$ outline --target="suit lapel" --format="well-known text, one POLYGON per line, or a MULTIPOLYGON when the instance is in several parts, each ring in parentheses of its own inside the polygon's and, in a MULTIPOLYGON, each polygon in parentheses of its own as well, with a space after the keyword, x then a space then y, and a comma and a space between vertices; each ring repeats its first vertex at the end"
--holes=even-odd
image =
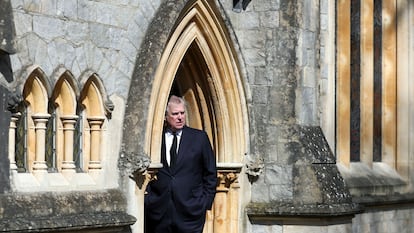
POLYGON ((178 152, 176 164, 176 168, 178 168, 182 163, 185 159, 185 154, 187 154, 187 152, 185 152, 191 148, 192 139, 191 141, 191 136, 190 132, 187 127, 184 127, 182 131, 178 152))
POLYGON ((165 170, 169 172, 170 174, 171 172, 171 170, 167 162, 166 157, 166 147, 165 134, 165 130, 164 130, 162 135, 162 139, 161 154, 161 161, 165 170))

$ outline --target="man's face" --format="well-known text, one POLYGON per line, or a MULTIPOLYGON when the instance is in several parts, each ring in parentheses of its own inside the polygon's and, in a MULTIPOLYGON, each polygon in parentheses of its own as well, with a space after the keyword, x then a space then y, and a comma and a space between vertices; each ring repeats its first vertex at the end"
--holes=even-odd
POLYGON ((184 104, 182 104, 170 103, 167 113, 166 117, 165 117, 168 124, 170 128, 174 131, 180 130, 184 127, 185 123, 185 109, 184 104))

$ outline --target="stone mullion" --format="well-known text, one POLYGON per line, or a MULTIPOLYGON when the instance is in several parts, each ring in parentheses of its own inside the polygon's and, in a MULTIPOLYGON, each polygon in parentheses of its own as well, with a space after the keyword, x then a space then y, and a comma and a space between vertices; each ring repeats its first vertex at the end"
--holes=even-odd
POLYGON ((230 232, 238 233, 239 231, 239 194, 240 184, 237 178, 232 184, 230 188, 231 188, 228 196, 228 202, 232 204, 231 205, 230 208, 228 212, 229 212, 230 219, 229 219, 231 227, 230 232))
POLYGON ((350 35, 351 31, 350 6, 350 1, 341 0, 337 2, 337 70, 337 103, 342 103, 337 105, 336 122, 337 120, 337 132, 336 153, 341 163, 347 166, 350 164, 350 61, 350 35))
POLYGON ((396 27, 397 19, 396 4, 396 0, 390 0, 388 1, 383 1, 382 15, 383 37, 382 44, 383 42, 382 53, 382 71, 383 69, 382 88, 383 92, 382 99, 383 99, 382 106, 382 161, 394 168, 396 155, 397 135, 396 136, 397 128, 396 124, 397 114, 396 106, 397 100, 397 83, 396 81, 397 67, 396 56, 397 58, 396 43, 397 38, 396 27))
POLYGON ((36 139, 35 146, 35 160, 33 166, 33 172, 38 173, 42 173, 47 172, 47 167, 45 159, 45 153, 46 131, 46 126, 50 116, 50 114, 36 114, 32 116, 35 126, 35 141, 36 139))
POLYGON ((100 159, 100 150, 101 128, 105 119, 102 117, 90 117, 86 119, 89 121, 90 129, 90 154, 89 167, 88 165, 89 170, 100 170, 102 167, 100 159))
MULTIPOLYGON (((412 125, 409 123, 411 119, 410 116, 411 108, 407 108, 406 105, 412 99, 413 93, 410 89, 412 89, 410 69, 414 68, 412 59, 409 58, 412 50, 411 42, 409 38, 413 36, 413 33, 410 29, 411 22, 414 22, 414 14, 402 14, 398 15, 397 38, 397 58, 398 63, 397 70, 397 76, 398 78, 396 86, 397 90, 397 121, 397 148, 396 153, 399 157, 395 159, 398 172, 402 177, 408 180, 410 169, 409 169, 412 163, 410 160, 410 151, 405 148, 410 148, 411 140, 407 135, 410 135, 412 125)), ((402 12, 413 6, 413 2, 410 0, 398 0, 396 12, 402 12)))
POLYGON ((16 134, 17 122, 19 119, 21 114, 19 113, 14 113, 16 114, 12 114, 10 122, 9 131, 9 150, 10 170, 13 171, 17 171, 16 159, 15 158, 16 134))
POLYGON ((373 44, 374 40, 374 4, 373 0, 363 0, 361 3, 361 61, 360 94, 360 117, 361 121, 360 128, 360 161, 371 166, 373 159, 373 129, 374 121, 373 123, 374 101, 374 48, 373 44))
POLYGON ((76 168, 75 163, 73 158, 74 142, 74 137, 75 125, 77 121, 78 116, 74 115, 69 115, 71 116, 65 116, 61 117, 62 123, 63 123, 64 143, 64 159, 62 163, 62 172, 70 172, 74 173, 76 168))

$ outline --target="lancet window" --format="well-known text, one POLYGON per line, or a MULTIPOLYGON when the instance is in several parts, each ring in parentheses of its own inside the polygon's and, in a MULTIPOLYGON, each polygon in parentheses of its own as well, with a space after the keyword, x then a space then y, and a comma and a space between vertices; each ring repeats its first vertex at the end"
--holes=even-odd
POLYGON ((86 172, 90 170, 98 170, 102 169, 100 154, 102 127, 107 119, 103 98, 104 90, 98 76, 94 74, 89 77, 83 86, 79 87, 71 73, 67 71, 62 74, 51 88, 44 73, 39 68, 31 72, 23 87, 21 103, 16 107, 10 122, 9 143, 10 147, 9 154, 11 166, 11 170, 20 173, 73 173, 86 172))
POLYGON ((392 167, 396 166, 397 142, 397 115, 398 110, 397 85, 397 65, 398 61, 397 50, 399 42, 397 34, 400 30, 397 24, 397 1, 369 0, 354 0, 350 1, 337 1, 337 111, 337 154, 340 161, 345 164, 352 162, 362 162, 368 164, 376 162, 384 162, 392 167))

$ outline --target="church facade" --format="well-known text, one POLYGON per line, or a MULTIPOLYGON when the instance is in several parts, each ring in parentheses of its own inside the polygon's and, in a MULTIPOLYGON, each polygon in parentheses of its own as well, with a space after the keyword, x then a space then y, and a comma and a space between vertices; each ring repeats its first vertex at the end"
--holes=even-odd
POLYGON ((414 138, 414 69, 414 3, 409 0, 164 0, 114 0, 42 1, 0 0, 0 103, 2 107, 0 121, 0 232, 144 232, 143 200, 147 183, 156 177, 160 166, 161 141, 166 103, 170 94, 182 96, 187 102, 187 121, 189 125, 206 131, 215 150, 218 177, 217 192, 213 207, 207 214, 204 233, 265 233, 330 232, 351 233, 412 232, 414 228, 414 150, 411 145, 414 138))

